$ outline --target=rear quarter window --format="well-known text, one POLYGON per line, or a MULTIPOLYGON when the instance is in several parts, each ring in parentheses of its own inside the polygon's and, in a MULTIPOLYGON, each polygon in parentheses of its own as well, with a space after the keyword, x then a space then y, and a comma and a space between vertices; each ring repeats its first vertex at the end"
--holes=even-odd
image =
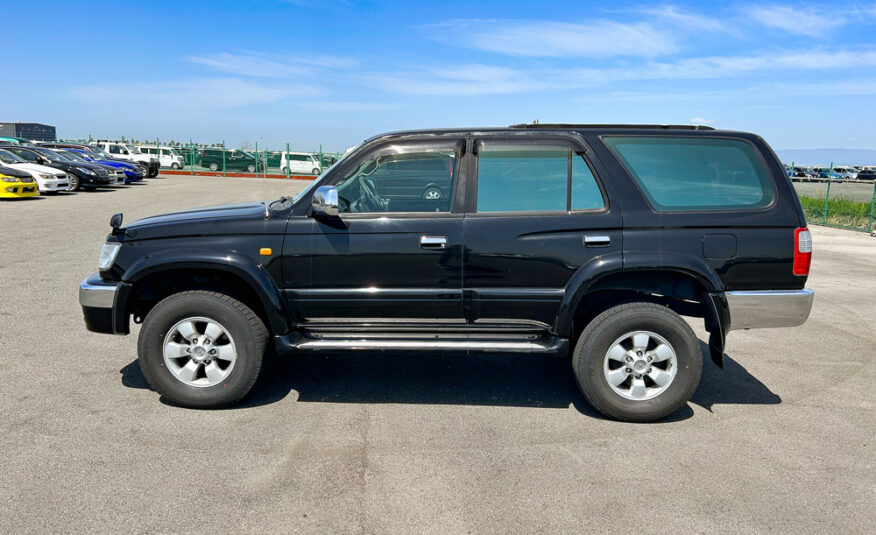
POLYGON ((624 136, 605 136, 604 141, 629 172, 655 210, 660 211, 693 211, 759 209, 770 205, 773 200, 772 182, 755 148, 745 141, 719 138, 624 136))

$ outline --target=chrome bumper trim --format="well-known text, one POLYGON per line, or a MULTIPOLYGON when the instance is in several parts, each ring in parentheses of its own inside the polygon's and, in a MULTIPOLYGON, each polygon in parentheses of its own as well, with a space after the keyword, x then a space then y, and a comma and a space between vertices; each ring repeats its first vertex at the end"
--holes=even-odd
POLYGON ((815 293, 809 289, 800 290, 742 291, 735 291, 725 292, 730 316, 730 330, 758 328, 794 327, 804 324, 810 313, 815 293))
POLYGON ((103 282, 93 274, 92 276, 82 281, 79 290, 79 302, 81 306, 96 308, 113 308, 117 292, 121 283, 115 282, 103 282))

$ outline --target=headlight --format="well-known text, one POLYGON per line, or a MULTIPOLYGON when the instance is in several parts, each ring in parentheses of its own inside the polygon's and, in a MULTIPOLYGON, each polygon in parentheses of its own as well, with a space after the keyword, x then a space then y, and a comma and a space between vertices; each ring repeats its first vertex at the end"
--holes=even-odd
POLYGON ((18 178, 14 177, 7 176, 3 176, 2 179, 2 181, 7 182, 17 182, 19 181, 18 178))
POLYGON ((52 175, 50 174, 39 174, 40 177, 44 179, 51 179, 52 177, 52 175))
POLYGON ((88 175, 92 175, 95 173, 90 169, 82 167, 77 167, 76 169, 80 172, 81 172, 88 175))
POLYGON ((115 242, 110 243, 105 243, 100 252, 98 266, 100 270, 108 269, 113 264, 121 246, 121 243, 115 242))

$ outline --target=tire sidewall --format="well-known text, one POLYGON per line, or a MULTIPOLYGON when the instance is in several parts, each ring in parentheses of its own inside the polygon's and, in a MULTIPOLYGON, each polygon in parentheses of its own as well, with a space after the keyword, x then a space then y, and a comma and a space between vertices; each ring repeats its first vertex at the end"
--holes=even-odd
POLYGON ((656 306, 647 308, 621 310, 614 314, 604 318, 587 334, 588 328, 578 342, 574 361, 576 377, 583 392, 590 402, 603 412, 618 419, 630 421, 650 421, 663 418, 674 412, 689 400, 699 383, 702 366, 702 358, 698 340, 683 319, 670 310, 656 306), (675 351, 677 363, 676 375, 668 388, 655 398, 639 401, 626 399, 615 392, 606 380, 603 369, 605 356, 613 343, 622 336, 633 331, 648 331, 656 333, 666 339, 675 351))
POLYGON ((147 315, 140 334, 139 347, 139 361, 144 374, 153 387, 171 401, 179 405, 197 408, 217 408, 233 403, 242 397, 251 387, 260 370, 263 348, 258 346, 256 336, 245 316, 227 302, 209 295, 179 295, 170 297, 161 302, 147 315), (233 368, 223 382, 209 387, 196 387, 188 385, 176 378, 166 365, 163 354, 163 347, 166 334, 180 320, 196 316, 208 318, 221 324, 233 338, 238 355, 233 368))

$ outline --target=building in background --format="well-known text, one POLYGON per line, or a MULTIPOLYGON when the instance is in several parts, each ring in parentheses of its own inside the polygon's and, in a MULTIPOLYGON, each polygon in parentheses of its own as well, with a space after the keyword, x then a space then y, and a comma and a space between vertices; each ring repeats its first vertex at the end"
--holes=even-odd
POLYGON ((0 137, 16 137, 34 141, 56 141, 56 129, 54 126, 37 123, 7 122, 0 122, 0 137))

